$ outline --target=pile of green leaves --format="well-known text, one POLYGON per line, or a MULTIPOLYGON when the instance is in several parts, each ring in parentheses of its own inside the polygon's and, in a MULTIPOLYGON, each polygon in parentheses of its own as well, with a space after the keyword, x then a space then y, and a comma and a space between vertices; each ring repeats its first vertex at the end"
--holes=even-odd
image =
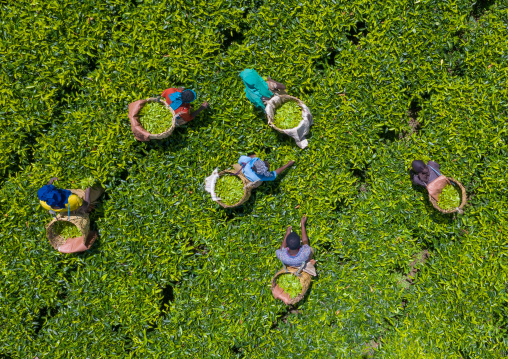
POLYGON ((300 294, 302 290, 302 286, 299 278, 294 275, 290 274, 281 274, 277 279, 277 285, 292 298, 294 298, 300 294))
POLYGON ((215 190, 216 194, 221 200, 221 202, 227 205, 233 205, 239 202, 243 198, 244 194, 243 183, 238 176, 230 175, 223 175, 217 179, 215 190))
POLYGON ((372 341, 378 344, 374 358, 500 358, 508 356, 508 321, 507 212, 508 105, 507 100, 508 9, 505 1, 448 0, 315 0, 160 1, 151 0, 48 0, 40 1, 0 1, 0 154, 0 357, 11 358, 314 358, 360 358, 372 341), (83 178, 94 177, 107 189, 91 215, 92 226, 100 235, 89 251, 73 255, 56 252, 45 238, 45 227, 51 218, 38 204, 36 191, 53 176, 61 188, 71 188, 83 178), (301 151, 290 138, 270 129, 262 112, 256 111, 246 98, 240 72, 249 67, 286 85, 288 93, 304 101, 315 118, 308 147, 301 151), (210 107, 165 140, 142 143, 134 139, 127 114, 129 102, 159 95, 165 88, 182 86, 197 91, 197 104, 208 100, 210 107), (275 255, 289 224, 297 232, 302 215, 308 215, 307 232, 316 257, 318 276, 295 312, 274 299, 270 291, 271 279, 281 265, 275 255), (297 162, 274 181, 264 183, 241 208, 227 210, 219 206, 204 189, 204 180, 215 168, 224 169, 250 151, 277 168, 293 159, 297 162), (433 160, 467 188, 468 202, 462 216, 442 214, 433 208, 424 189, 412 187, 408 171, 413 159, 433 160), (426 250, 430 258, 415 265, 417 272, 407 280, 416 257, 426 250))
POLYGON ((81 231, 76 225, 71 222, 67 221, 56 221, 54 225, 53 226, 53 230, 55 235, 64 237, 65 238, 73 238, 82 236, 82 232, 81 231))
POLYGON ((439 195, 439 199, 438 204, 441 209, 446 210, 459 207, 461 202, 461 193, 459 188, 453 185, 447 184, 442 190, 441 194, 439 195))
POLYGON ((172 112, 167 109, 164 105, 157 102, 148 102, 143 106, 139 112, 139 120, 144 129, 153 134, 158 134, 164 132, 171 127, 173 117, 172 112))
POLYGON ((278 128, 283 129, 289 129, 297 127, 302 119, 302 110, 299 106, 295 101, 289 101, 285 103, 280 107, 276 110, 274 118, 274 123, 278 128))

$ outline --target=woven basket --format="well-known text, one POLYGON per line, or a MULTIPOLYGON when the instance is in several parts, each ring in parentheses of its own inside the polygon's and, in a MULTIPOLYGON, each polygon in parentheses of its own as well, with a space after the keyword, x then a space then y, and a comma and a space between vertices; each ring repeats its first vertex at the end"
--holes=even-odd
POLYGON ((296 140, 299 147, 304 148, 308 145, 307 141, 304 137, 309 133, 309 129, 313 122, 313 118, 308 107, 298 98, 288 95, 281 94, 283 95, 276 95, 267 101, 265 109, 268 121, 268 125, 277 131, 292 137, 296 140), (285 103, 291 101, 293 101, 297 103, 302 110, 302 119, 297 127, 290 129, 279 129, 274 123, 274 119, 276 111, 279 108, 285 103))
MULTIPOLYGON (((440 208, 438 203, 439 203, 434 197, 429 194, 429 199, 432 204, 434 208, 442 213, 447 214, 458 212, 460 214, 464 213, 463 212, 463 208, 467 202, 467 198, 466 191, 465 187, 458 181, 450 177, 446 177, 449 182, 453 182, 454 184, 458 185, 461 191, 461 203, 459 207, 447 210, 440 208)), ((448 186, 448 182, 442 182, 445 184, 440 186, 440 190, 442 190, 447 184, 448 186)))
MULTIPOLYGON (((172 113, 172 123, 170 127, 165 131, 161 133, 157 134, 150 134, 149 137, 150 140, 156 140, 163 139, 169 137, 177 126, 176 117, 176 115, 174 111, 166 101, 162 98, 160 98, 160 102, 161 104, 165 106, 166 109, 172 113)), ((147 102, 158 102, 159 100, 158 98, 149 98, 148 97, 147 102)))
POLYGON ((298 271, 298 268, 294 267, 287 267, 287 273, 284 268, 275 274, 271 281, 271 289, 275 299, 280 299, 287 305, 293 305, 297 303, 303 299, 306 293, 310 286, 311 280, 312 279, 311 275, 305 272, 301 271, 299 278, 302 286, 302 290, 299 295, 293 298, 290 297, 288 293, 284 292, 277 284, 277 278, 282 275, 292 275, 298 271))
POLYGON ((55 249, 60 251, 60 248, 70 241, 73 242, 78 242, 81 244, 85 244, 85 247, 89 247, 94 243, 89 243, 92 238, 89 237, 90 231, 90 220, 88 214, 82 214, 74 213, 68 217, 67 214, 60 214, 55 217, 51 222, 47 224, 46 229, 47 237, 50 243, 55 249), (81 237, 71 238, 66 238, 59 235, 55 233, 55 224, 60 221, 66 221, 70 222, 76 226, 81 231, 82 235, 81 237))
POLYGON ((236 176, 240 178, 243 184, 244 194, 241 200, 237 203, 232 205, 228 205, 224 203, 217 199, 217 203, 224 208, 234 208, 240 206, 247 201, 250 197, 253 189, 257 188, 261 185, 262 181, 253 182, 246 178, 244 174, 242 173, 240 165, 234 165, 235 168, 222 171, 219 174, 219 178, 226 175, 232 175, 236 176))

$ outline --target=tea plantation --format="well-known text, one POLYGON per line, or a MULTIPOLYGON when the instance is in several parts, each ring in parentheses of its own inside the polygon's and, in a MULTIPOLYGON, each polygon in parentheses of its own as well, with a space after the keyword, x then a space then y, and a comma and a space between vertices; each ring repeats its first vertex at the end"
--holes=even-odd
POLYGON ((508 3, 503 0, 319 0, 304 2, 293 0, 193 0, 171 1, 80 0, 8 1, 0 1, 0 257, 0 358, 362 358, 500 358, 508 356, 508 211, 506 159, 508 155, 508 3), (81 254, 60 254, 49 245, 44 229, 51 216, 38 205, 36 190, 54 176, 61 178, 56 185, 66 189, 90 175, 100 180, 107 191, 91 217, 99 239, 90 250, 81 254), (288 93, 304 100, 314 116, 307 149, 300 150, 292 139, 269 128, 264 117, 246 100, 239 72, 248 67, 287 85, 288 93), (133 139, 127 115, 128 103, 153 96, 174 85, 196 89, 198 104, 206 100, 211 107, 165 140, 142 143, 133 139), (304 301, 292 309, 271 297, 270 279, 281 266, 275 256, 288 224, 298 231, 302 215, 307 215, 310 245, 315 247, 318 273, 304 301), (204 179, 216 168, 225 169, 245 153, 255 151, 275 168, 293 159, 297 163, 275 181, 261 185, 245 205, 235 210, 222 210, 204 190, 204 179), (458 179, 467 189, 468 199, 464 215, 442 215, 433 208, 424 189, 412 186, 408 171, 412 159, 438 161, 444 174, 458 179))

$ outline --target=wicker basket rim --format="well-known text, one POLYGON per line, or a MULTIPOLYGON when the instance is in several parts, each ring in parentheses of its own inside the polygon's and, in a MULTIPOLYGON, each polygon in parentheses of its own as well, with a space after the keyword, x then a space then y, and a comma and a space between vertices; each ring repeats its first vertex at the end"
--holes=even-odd
POLYGON ((67 218, 67 216, 56 217, 51 220, 46 226, 46 235, 51 245, 56 249, 58 249, 58 246, 61 245, 71 238, 80 238, 88 235, 89 227, 89 218, 88 214, 73 214, 70 221, 67 218), (82 234, 81 236, 77 237, 66 238, 60 235, 56 235, 53 230, 53 228, 57 222, 63 222, 61 221, 71 223, 79 229, 82 234), (80 225, 76 224, 77 221, 80 225))
POLYGON ((429 199, 432 204, 434 208, 442 213, 447 214, 458 212, 462 212, 463 208, 467 202, 467 196, 465 188, 461 183, 452 177, 445 176, 451 182, 452 182, 456 183, 459 187, 461 191, 461 203, 458 207, 453 209, 445 210, 439 207, 438 202, 429 194, 429 199))
MULTIPOLYGON (((272 116, 267 115, 268 122, 269 126, 273 128, 282 132, 286 130, 297 129, 298 129, 303 126, 305 125, 302 123, 303 119, 299 122, 298 126, 291 128, 284 129, 277 127, 274 123, 272 116)), ((291 101, 297 102, 297 103, 300 107, 302 110, 302 114, 304 110, 307 107, 303 101, 298 98, 295 97, 290 95, 279 95, 277 96, 284 99, 288 99, 291 101)), ((287 102, 286 100, 284 103, 287 102)))
POLYGON ((242 204, 246 197, 246 196, 250 195, 250 191, 248 191, 245 187, 245 182, 243 178, 233 170, 223 170, 218 174, 219 176, 218 178, 225 176, 227 174, 238 177, 242 182, 244 186, 243 185, 244 194, 240 200, 236 203, 231 205, 228 205, 219 200, 215 201, 225 208, 232 208, 237 206, 240 204, 242 204))
MULTIPOLYGON (((155 136, 160 136, 165 134, 171 131, 172 132, 176 126, 176 114, 175 112, 166 101, 164 98, 152 98, 154 97, 146 99, 147 102, 160 102, 167 109, 172 113, 172 122, 170 127, 164 131, 160 133, 150 133, 150 135, 155 136)), ((140 121, 140 126, 145 130, 146 130, 142 125, 140 121)))
MULTIPOLYGON (((302 290, 296 297, 292 298, 288 304, 289 305, 293 305, 297 303, 301 300, 303 299, 307 290, 304 291, 304 277, 307 276, 311 277, 308 273, 304 272, 302 272, 300 277, 296 276, 300 279, 300 283, 302 284, 302 290)), ((288 271, 289 272, 285 272, 283 269, 276 273, 272 279, 271 286, 272 291, 274 288, 279 287, 276 280, 279 276, 287 274, 291 274, 294 275, 293 273, 298 271, 298 268, 292 267, 287 267, 288 271)), ((288 293, 281 289, 283 292, 289 295, 288 293)))

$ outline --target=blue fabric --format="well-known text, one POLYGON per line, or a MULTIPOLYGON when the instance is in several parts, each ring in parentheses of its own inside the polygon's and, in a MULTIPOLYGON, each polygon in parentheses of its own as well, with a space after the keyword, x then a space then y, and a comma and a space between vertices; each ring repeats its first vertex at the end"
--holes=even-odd
POLYGON ((264 79, 253 69, 246 69, 239 74, 244 83, 246 96, 252 104, 259 108, 264 110, 265 106, 261 98, 262 96, 270 98, 273 96, 273 93, 269 90, 268 85, 264 79))
POLYGON ((169 95, 169 100, 171 101, 170 106, 175 112, 182 104, 181 96, 181 92, 175 92, 169 95))
MULTIPOLYGON (((178 91, 173 93, 168 96, 170 101, 171 101, 170 106, 175 112, 180 106, 181 106, 183 102, 181 98, 182 94, 182 92, 178 92, 178 91)), ((189 91, 191 91, 194 95, 194 100, 190 102, 193 102, 196 98, 197 96, 195 91, 194 90, 187 90, 189 91)), ((184 91, 188 91, 186 90, 188 89, 184 90, 184 91)))
POLYGON ((68 190, 56 188, 54 185, 45 185, 39 189, 37 193, 39 200, 46 202, 50 207, 55 208, 64 208, 68 201, 69 196, 72 195, 72 192, 68 190))
POLYGON ((278 259, 282 261, 285 265, 289 266, 298 267, 304 262, 308 260, 312 252, 310 246, 306 244, 300 247, 299 251, 294 257, 288 253, 288 249, 286 246, 285 248, 276 250, 276 255, 278 259))
POLYGON ((261 176, 254 172, 252 169, 253 164, 257 161, 260 161, 260 159, 256 157, 252 158, 248 156, 241 156, 238 161, 239 164, 243 166, 243 173, 246 177, 248 179, 253 182, 258 181, 274 181, 277 175, 275 171, 272 171, 273 176, 268 177, 266 176, 261 176))

